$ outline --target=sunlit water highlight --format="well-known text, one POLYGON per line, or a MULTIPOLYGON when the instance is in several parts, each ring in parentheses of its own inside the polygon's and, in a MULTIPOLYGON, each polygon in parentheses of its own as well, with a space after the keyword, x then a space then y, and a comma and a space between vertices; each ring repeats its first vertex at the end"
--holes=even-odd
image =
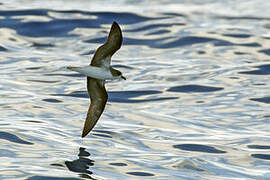
POLYGON ((269 59, 270 51, 270 3, 262 0, 250 1, 185 1, 157 1, 153 2, 124 0, 116 2, 108 1, 65 1, 57 0, 46 3, 42 1, 21 1, 11 0, 0 5, 0 76, 0 106, 1 114, 0 118, 1 164, 0 179, 28 179, 32 180, 49 179, 143 179, 270 179, 270 146, 269 127, 270 115, 269 108, 270 100, 269 87, 270 63, 269 59), (96 48, 104 42, 113 21, 117 21, 123 29, 124 42, 122 47, 113 58, 113 67, 122 71, 127 78, 127 81, 109 81, 106 85, 109 97, 106 109, 94 130, 83 141, 80 137, 89 102, 84 76, 64 69, 65 66, 88 65, 96 48))

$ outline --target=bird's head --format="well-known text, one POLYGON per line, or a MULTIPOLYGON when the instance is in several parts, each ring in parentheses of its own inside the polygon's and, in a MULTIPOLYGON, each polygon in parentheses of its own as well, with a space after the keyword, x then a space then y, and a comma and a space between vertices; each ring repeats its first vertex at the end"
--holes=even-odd
POLYGON ((111 72, 114 78, 117 79, 122 79, 126 80, 126 78, 121 74, 123 73, 118 70, 111 68, 111 72))

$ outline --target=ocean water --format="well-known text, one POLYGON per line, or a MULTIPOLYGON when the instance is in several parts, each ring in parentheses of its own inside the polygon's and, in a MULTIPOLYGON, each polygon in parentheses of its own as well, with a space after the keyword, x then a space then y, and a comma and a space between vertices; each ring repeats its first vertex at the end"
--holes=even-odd
POLYGON ((270 90, 270 3, 264 0, 244 1, 240 0, 214 1, 183 0, 139 1, 121 0, 117 1, 55 0, 50 1, 11 0, 1 1, 0 8, 0 100, 0 158, 0 179, 58 180, 83 179, 135 179, 232 180, 248 179, 265 180, 270 179, 270 90), (93 131, 84 139, 80 138, 89 103, 86 87, 86 79, 83 75, 63 69, 67 66, 88 65, 94 52, 105 41, 112 21, 117 21, 122 28, 124 41, 121 49, 113 56, 112 65, 123 72, 127 81, 109 81, 105 84, 110 98, 104 112, 93 131))

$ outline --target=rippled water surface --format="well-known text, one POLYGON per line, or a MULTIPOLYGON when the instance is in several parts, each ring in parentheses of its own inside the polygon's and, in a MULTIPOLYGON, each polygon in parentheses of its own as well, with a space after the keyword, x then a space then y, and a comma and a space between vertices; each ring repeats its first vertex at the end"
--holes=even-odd
POLYGON ((0 126, 0 154, 1 158, 0 179, 27 179, 31 180, 60 179, 181 179, 195 180, 202 179, 270 179, 270 110, 270 79, 270 2, 261 0, 247 1, 236 0, 220 1, 207 0, 203 1, 191 0, 132 1, 128 0, 113 1, 59 0, 49 1, 11 0, 0 3, 0 72, 1 76, 0 85, 0 126), (95 51, 106 39, 112 21, 117 21, 122 28, 124 40, 122 48, 114 55, 112 63, 115 68, 121 70, 128 79, 124 81, 108 81, 106 85, 109 97, 105 110, 94 130, 84 140, 80 137, 89 102, 86 86, 86 79, 83 75, 63 69, 67 66, 88 65, 95 51))

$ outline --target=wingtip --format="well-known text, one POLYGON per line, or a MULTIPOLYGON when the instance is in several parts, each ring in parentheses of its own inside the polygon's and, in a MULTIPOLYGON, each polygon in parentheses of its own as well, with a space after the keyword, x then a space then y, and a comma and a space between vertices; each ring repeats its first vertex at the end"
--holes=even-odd
POLYGON ((115 21, 113 21, 112 25, 118 25, 119 26, 117 22, 115 21))
POLYGON ((122 43, 122 32, 121 28, 117 22, 115 20, 111 26, 110 32, 108 37, 108 41, 110 41, 115 42, 113 43, 120 47, 122 43))
POLYGON ((116 29, 121 32, 121 29, 119 25, 116 21, 113 21, 111 28, 112 29, 116 29))
POLYGON ((88 128, 84 127, 81 137, 83 138, 88 135, 88 134, 91 130, 88 128))
POLYGON ((83 139, 86 135, 87 137, 87 134, 90 132, 85 133, 84 131, 81 136, 83 139))

